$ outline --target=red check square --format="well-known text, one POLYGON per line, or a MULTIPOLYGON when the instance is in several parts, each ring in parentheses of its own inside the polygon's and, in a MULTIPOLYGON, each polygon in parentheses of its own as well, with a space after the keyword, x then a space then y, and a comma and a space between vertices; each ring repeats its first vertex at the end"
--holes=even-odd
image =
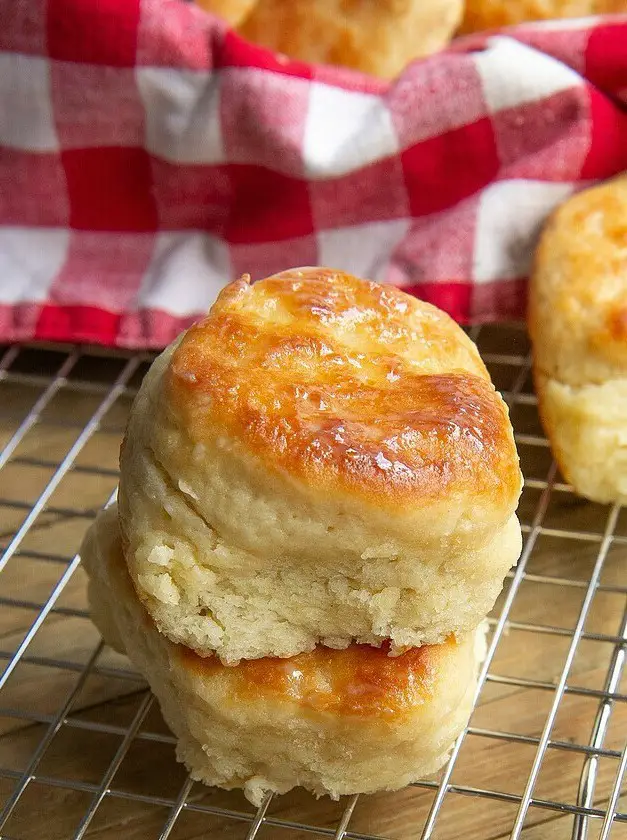
POLYGON ((68 336, 72 336, 72 341, 92 343, 108 346, 116 346, 119 332, 120 314, 86 305, 61 305, 50 303, 42 307, 40 312, 36 330, 37 339, 41 341, 68 341, 68 336))
POLYGON ((505 279, 483 284, 473 284, 468 287, 471 293, 468 309, 461 320, 465 322, 486 323, 493 321, 520 320, 521 314, 527 312, 527 295, 528 283, 527 278, 514 278, 512 279, 505 279))
POLYGON ((0 27, 0 50, 42 56, 46 55, 46 8, 48 4, 47 0, 30 0, 30 2, 16 2, 12 0, 10 13, 1 18, 2 23, 0 27))
POLYGON ((227 240, 232 243, 256 243, 286 240, 313 234, 314 227, 307 183, 258 166, 231 164, 229 172, 233 189, 233 203, 230 210, 226 233, 227 240))
POLYGON ((100 0, 87 4, 82 0, 47 0, 47 33, 48 51, 50 58, 66 61, 108 65, 132 67, 135 61, 140 0, 100 0))
POLYGON ((76 229, 103 231, 151 231, 157 228, 157 212, 152 190, 152 182, 149 153, 141 149, 123 148, 90 148, 62 152, 62 159, 65 170, 70 204, 70 226, 76 229))
POLYGON ((588 125, 590 102, 587 88, 579 85, 535 102, 527 103, 516 108, 505 109, 493 115, 492 120, 501 166, 500 178, 524 178, 557 181, 570 181, 578 179, 587 154, 590 141, 588 125))
POLYGON ((590 34, 585 55, 585 74, 598 89, 610 94, 622 94, 627 88, 627 36, 625 24, 608 24, 597 26, 590 34))
POLYGON ((410 196, 411 215, 421 216, 443 210, 472 195, 492 181, 499 171, 499 161, 492 124, 489 119, 482 119, 475 123, 425 141, 406 150, 401 157, 404 170, 406 187, 410 196))
POLYGON ((409 213, 409 202, 404 180, 402 163, 398 157, 392 157, 359 169, 351 173, 335 178, 310 182, 309 188, 316 229, 321 230, 362 224, 366 222, 390 220, 407 217, 409 213))
POLYGON ((612 176, 627 169, 627 112, 617 109, 614 103, 595 88, 590 87, 588 91, 590 99, 591 119, 596 128, 591 137, 587 156, 581 172, 581 179, 604 179, 612 176))
POLYGON ((225 237, 229 215, 229 208, 233 202, 233 188, 228 165, 187 165, 171 163, 155 157, 152 161, 152 169, 153 189, 160 229, 168 231, 195 229, 209 232, 220 237, 225 237))

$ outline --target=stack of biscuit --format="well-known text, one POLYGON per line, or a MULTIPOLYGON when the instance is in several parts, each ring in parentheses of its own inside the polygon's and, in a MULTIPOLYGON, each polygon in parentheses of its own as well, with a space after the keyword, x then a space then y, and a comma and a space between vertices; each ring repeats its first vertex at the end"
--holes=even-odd
POLYGON ((483 622, 520 550, 521 534, 515 511, 522 482, 507 409, 494 387, 473 343, 446 314, 397 290, 322 268, 287 271, 252 285, 246 276, 225 288, 207 317, 174 342, 154 363, 135 400, 122 449, 118 505, 103 512, 86 537, 81 555, 89 574, 92 615, 107 641, 130 657, 149 682, 178 741, 178 756, 197 780, 227 788, 241 788, 255 804, 269 791, 284 792, 297 785, 330 796, 398 788, 439 769, 470 714, 484 642, 483 622))

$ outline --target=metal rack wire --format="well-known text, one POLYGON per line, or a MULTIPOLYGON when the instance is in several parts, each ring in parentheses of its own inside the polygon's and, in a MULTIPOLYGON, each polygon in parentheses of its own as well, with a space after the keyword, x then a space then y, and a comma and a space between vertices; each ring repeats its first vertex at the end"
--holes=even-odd
POLYGON ((520 325, 476 328, 472 333, 511 409, 526 480, 521 509, 525 546, 492 616, 490 645, 477 690, 478 708, 438 778, 419 782, 403 793, 317 802, 302 793, 267 798, 255 812, 238 793, 211 791, 190 781, 173 761, 173 739, 158 716, 156 704, 128 663, 104 647, 86 615, 85 582, 76 551, 83 530, 115 488, 117 448, 130 402, 152 357, 146 355, 62 346, 3 348, 0 356, 0 668, 0 839, 13 840, 126 836, 177 840, 205 837, 325 837, 370 840, 417 838, 576 838, 627 838, 627 692, 624 669, 627 644, 627 518, 617 506, 605 508, 578 500, 560 478, 540 430, 530 378, 527 338, 520 325))

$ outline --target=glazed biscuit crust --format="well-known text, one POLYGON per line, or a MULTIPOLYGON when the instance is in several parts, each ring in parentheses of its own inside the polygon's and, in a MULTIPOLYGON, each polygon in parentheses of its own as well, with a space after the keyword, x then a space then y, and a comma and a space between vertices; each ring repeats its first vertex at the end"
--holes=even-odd
POLYGON ((244 702, 251 702, 261 694, 297 704, 304 712, 322 712, 354 718, 365 717, 380 717, 387 720, 399 719, 411 713, 417 707, 432 700, 436 674, 439 666, 446 662, 450 647, 457 644, 453 638, 442 644, 409 649, 397 657, 390 657, 388 644, 379 648, 357 644, 338 650, 318 646, 312 651, 286 659, 273 657, 242 661, 230 671, 224 672, 225 666, 215 658, 203 658, 184 646, 178 646, 178 654, 183 666, 202 679, 210 679, 218 673, 227 673, 235 697, 244 702))
POLYGON ((334 272, 320 269, 289 272, 251 286, 245 279, 227 287, 207 318, 189 330, 172 357, 166 380, 166 396, 195 443, 204 443, 208 428, 213 436, 217 427, 254 453, 268 469, 280 469, 311 486, 359 495, 369 504, 397 509, 422 506, 452 493, 482 498, 498 507, 508 506, 518 493, 520 478, 506 407, 496 394, 474 346, 443 313, 398 291, 334 272))

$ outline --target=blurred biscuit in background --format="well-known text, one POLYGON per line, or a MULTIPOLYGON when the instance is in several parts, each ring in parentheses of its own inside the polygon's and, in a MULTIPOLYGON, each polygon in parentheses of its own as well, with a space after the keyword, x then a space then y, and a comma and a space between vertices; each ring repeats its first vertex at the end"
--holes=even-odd
POLYGON ((341 65, 382 77, 394 77, 413 59, 435 52, 448 44, 461 21, 464 0, 256 0, 199 0, 200 5, 208 11, 221 15, 249 40, 295 59, 318 63, 341 65))
POLYGON ((292 57, 313 62, 342 65, 383 77, 394 77, 413 59, 435 52, 447 44, 458 26, 462 12, 462 0, 318 0, 260 0, 240 28, 241 34, 253 41, 292 57))
POLYGON ((385 78, 395 77, 414 59, 428 55, 446 47, 455 35, 479 32, 527 22, 627 12, 627 0, 283 0, 196 0, 202 8, 222 17, 248 40, 293 58, 310 62, 345 66, 385 78))
POLYGON ((257 0, 196 0, 197 4, 206 11, 218 15, 228 22, 232 26, 238 26, 250 12, 257 0))
POLYGON ((461 32, 470 33, 532 21, 582 17, 591 15, 627 12, 627 0, 466 0, 461 32))
POLYGON ((534 350, 534 376, 541 418, 556 458, 565 477, 578 493, 599 502, 627 501, 627 179, 622 177, 580 193, 563 204, 551 218, 541 238, 530 288, 529 328, 534 350))

